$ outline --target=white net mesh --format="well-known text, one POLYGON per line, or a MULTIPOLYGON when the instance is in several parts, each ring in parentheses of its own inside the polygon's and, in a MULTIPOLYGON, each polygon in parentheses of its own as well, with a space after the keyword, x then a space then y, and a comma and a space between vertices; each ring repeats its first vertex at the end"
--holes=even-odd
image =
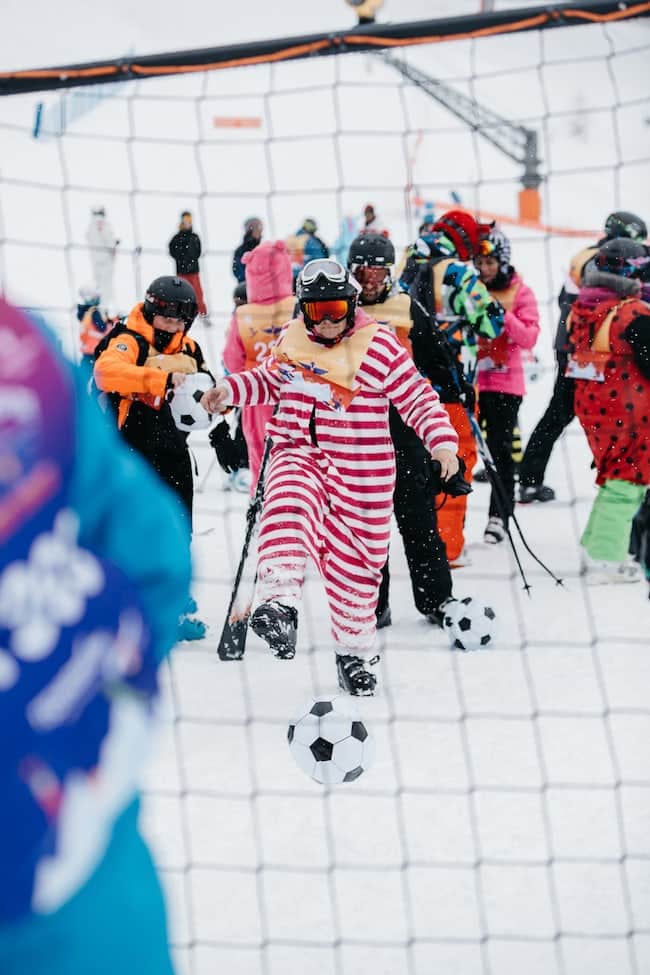
MULTIPOLYGON (((639 975, 650 970, 650 831, 648 605, 640 586, 587 590, 580 579, 578 540, 593 497, 588 448, 576 424, 555 451, 548 477, 559 495, 556 504, 526 509, 520 517, 532 545, 567 582, 562 591, 528 565, 534 597, 524 597, 508 551, 472 546, 473 564, 454 575, 457 595, 473 594, 496 607, 501 621, 498 649, 482 654, 457 654, 414 610, 400 540, 392 542, 393 626, 382 635, 381 693, 360 706, 377 739, 377 763, 361 780, 330 792, 312 783, 293 765, 286 746, 286 724, 303 699, 336 692, 324 594, 316 577, 307 582, 297 658, 289 665, 276 662, 252 634, 243 663, 220 663, 214 653, 240 551, 246 498, 224 490, 206 441, 197 436, 196 597, 212 632, 206 643, 179 648, 166 669, 162 745, 147 780, 145 819, 170 896, 172 937, 181 971, 246 975, 403 975, 511 975, 639 975)), ((213 326, 194 328, 209 363, 218 366, 233 286, 230 264, 244 217, 259 215, 269 237, 286 237, 313 215, 325 240, 333 243, 346 214, 357 220, 370 200, 400 246, 414 237, 422 200, 446 202, 455 194, 465 205, 512 217, 513 260, 535 290, 543 312, 542 379, 531 386, 522 411, 523 439, 541 413, 551 386, 556 300, 570 255, 594 239, 608 211, 621 207, 648 215, 649 139, 648 23, 592 26, 410 49, 401 56, 539 134, 544 229, 521 226, 515 216, 521 169, 375 56, 351 56, 129 84, 117 88, 55 138, 32 140, 33 95, 0 101, 3 152, 0 175, 0 254, 3 284, 10 297, 46 312, 70 352, 76 347, 75 291, 91 274, 85 235, 91 205, 103 204, 120 240, 115 267, 115 304, 126 312, 151 278, 172 269, 166 249, 181 210, 190 209, 203 242, 202 277, 213 326), (260 125, 225 127, 214 118, 260 119, 260 125)), ((487 490, 478 485, 469 505, 468 539, 480 539, 487 512, 487 490)))

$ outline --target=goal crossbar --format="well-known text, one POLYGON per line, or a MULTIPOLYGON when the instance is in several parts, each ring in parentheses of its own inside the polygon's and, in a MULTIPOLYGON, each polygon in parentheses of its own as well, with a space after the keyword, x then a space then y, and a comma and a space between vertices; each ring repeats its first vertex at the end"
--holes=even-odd
POLYGON ((73 87, 249 66, 351 52, 375 51, 455 40, 484 38, 505 34, 591 24, 609 24, 650 15, 650 0, 628 4, 619 0, 591 0, 584 3, 550 4, 542 8, 528 7, 505 11, 487 11, 475 14, 398 24, 365 24, 354 29, 288 38, 281 38, 179 52, 125 57, 97 62, 0 72, 0 96, 73 87))

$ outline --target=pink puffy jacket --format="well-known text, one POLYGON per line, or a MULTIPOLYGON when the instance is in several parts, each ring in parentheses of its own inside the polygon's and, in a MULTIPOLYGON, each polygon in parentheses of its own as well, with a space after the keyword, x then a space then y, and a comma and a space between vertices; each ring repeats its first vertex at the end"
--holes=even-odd
MULTIPOLYGON (((281 241, 260 243, 254 250, 244 254, 243 261, 245 267, 247 303, 260 305, 271 305, 292 294, 293 282, 291 263, 285 244, 281 241)), ((264 447, 266 425, 273 413, 273 406, 262 405, 242 408, 242 428, 248 449, 251 474, 251 493, 255 493, 264 447)), ((232 318, 226 335, 223 358, 226 368, 231 374, 246 369, 246 352, 240 333, 236 312, 232 318)))
MULTIPOLYGON (((539 316, 536 298, 531 288, 524 283, 520 275, 514 274, 510 285, 518 285, 510 310, 506 310, 504 330, 497 339, 490 341, 481 341, 479 350, 478 373, 478 391, 501 392, 522 397, 525 393, 525 381, 521 350, 531 350, 536 343, 539 333, 539 316)), ((499 298, 500 292, 492 291, 495 297, 499 298)))

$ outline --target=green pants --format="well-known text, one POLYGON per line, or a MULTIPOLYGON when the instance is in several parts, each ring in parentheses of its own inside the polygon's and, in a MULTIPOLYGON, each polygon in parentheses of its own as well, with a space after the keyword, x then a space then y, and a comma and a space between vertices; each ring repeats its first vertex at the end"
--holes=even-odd
POLYGON ((150 855, 137 827, 138 804, 134 803, 117 821, 106 855, 90 879, 78 893, 54 914, 30 918, 15 925, 0 926, 0 972, 4 975, 174 975, 167 945, 165 909, 161 890, 150 855))
POLYGON ((587 525, 582 536, 581 542, 587 553, 592 559, 619 562, 624 562, 628 555, 632 522, 645 494, 646 487, 619 480, 608 480, 600 488, 593 504, 587 525))

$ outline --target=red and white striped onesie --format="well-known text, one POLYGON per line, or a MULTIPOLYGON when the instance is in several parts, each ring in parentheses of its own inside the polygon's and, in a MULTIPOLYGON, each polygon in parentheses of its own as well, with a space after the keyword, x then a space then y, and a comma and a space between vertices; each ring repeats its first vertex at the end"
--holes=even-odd
MULTIPOLYGON (((274 441, 265 482, 263 511, 260 522, 257 603, 273 599, 294 607, 299 601, 308 557, 313 559, 322 574, 329 603, 335 652, 368 657, 374 652, 375 612, 382 567, 387 557, 396 463, 388 423, 388 406, 391 401, 407 424, 413 427, 430 452, 443 447, 455 452, 459 440, 435 391, 417 372, 409 355, 389 329, 379 325, 354 375, 355 394, 346 409, 334 409, 321 393, 331 387, 310 382, 310 373, 304 369, 285 370, 274 353, 257 368, 231 375, 222 381, 230 388, 230 405, 280 404, 266 430, 274 441)), ((354 329, 335 347, 343 351, 350 338, 374 321, 357 308, 354 329)), ((318 362, 319 345, 314 342, 314 360, 318 362)))

